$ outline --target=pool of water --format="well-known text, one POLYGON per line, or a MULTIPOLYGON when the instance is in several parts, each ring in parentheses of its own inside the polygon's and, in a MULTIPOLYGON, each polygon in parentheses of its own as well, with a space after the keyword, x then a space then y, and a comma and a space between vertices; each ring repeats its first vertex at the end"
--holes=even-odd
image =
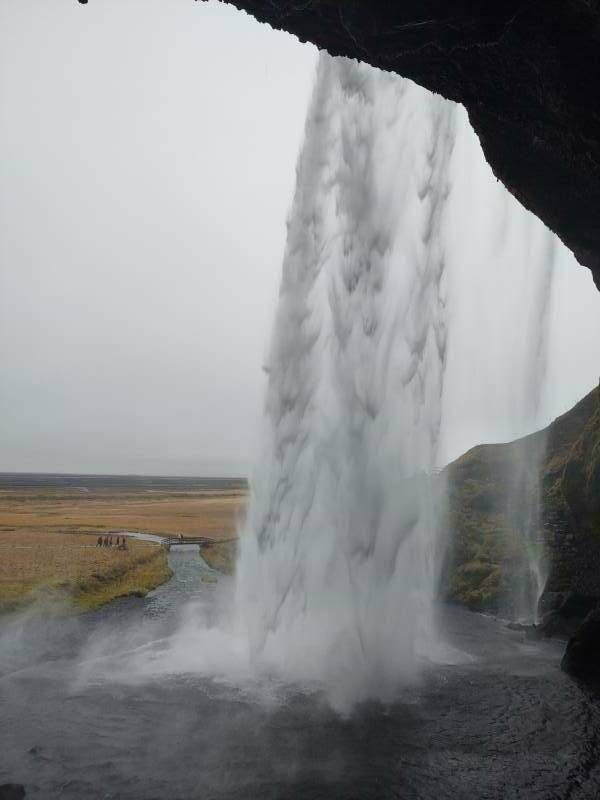
POLYGON ((392 705, 366 704, 343 716, 333 711, 319 692, 265 684, 253 688, 184 671, 144 678, 127 672, 132 661, 122 658, 123 647, 134 653, 157 652, 179 624, 183 606, 209 616, 217 597, 232 592, 230 580, 217 577, 200 561, 197 548, 182 547, 169 554, 175 578, 146 597, 121 600, 97 612, 73 618, 4 620, 0 625, 0 782, 24 783, 28 798, 118 798, 124 800, 161 800, 283 798, 365 800, 369 798, 480 800, 487 798, 600 798, 599 740, 600 720, 597 703, 559 671, 562 646, 553 642, 531 643, 496 620, 450 608, 439 610, 449 642, 472 657, 459 665, 426 668, 422 683, 400 695, 392 705))

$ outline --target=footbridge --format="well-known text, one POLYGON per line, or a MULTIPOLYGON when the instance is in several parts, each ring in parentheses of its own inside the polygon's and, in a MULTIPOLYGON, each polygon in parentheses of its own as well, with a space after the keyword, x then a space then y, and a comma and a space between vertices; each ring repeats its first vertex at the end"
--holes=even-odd
POLYGON ((163 538, 162 542, 169 551, 171 547, 176 546, 194 545, 202 547, 203 546, 212 544, 215 540, 205 537, 188 537, 171 536, 163 538))

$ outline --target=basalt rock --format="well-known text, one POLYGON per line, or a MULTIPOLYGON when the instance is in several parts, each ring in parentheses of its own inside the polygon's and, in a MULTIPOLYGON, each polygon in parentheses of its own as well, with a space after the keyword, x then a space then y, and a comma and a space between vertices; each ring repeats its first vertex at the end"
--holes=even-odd
POLYGON ((26 794, 24 786, 20 784, 2 784, 0 787, 0 800, 23 800, 26 796, 26 794))
POLYGON ((581 595, 574 593, 570 593, 565 596, 560 606, 544 615, 540 624, 536 628, 536 635, 567 640, 574 635, 584 620, 598 605, 600 597, 594 596, 581 595))
POLYGON ((590 267, 600 287, 600 2, 596 0, 506 0, 502 3, 485 3, 472 0, 286 0, 226 0, 275 28, 284 30, 333 54, 356 58, 411 79, 433 91, 465 105, 493 172, 518 199, 559 235, 581 263, 590 267))
POLYGON ((569 639, 565 653, 561 662, 561 668, 571 676, 583 682, 594 685, 596 687, 600 686, 600 609, 597 608, 588 614, 573 636, 569 639))
MULTIPOLYGON (((589 614, 599 606, 600 597, 578 595, 574 593, 569 593, 565 595, 558 595, 563 598, 558 607, 554 607, 550 610, 542 613, 542 621, 538 624, 525 624, 517 622, 509 622, 506 627, 511 630, 524 633, 527 639, 554 638, 568 641, 575 635, 589 614)), ((548 593, 543 599, 548 600, 548 594, 553 595, 558 593, 548 593)))

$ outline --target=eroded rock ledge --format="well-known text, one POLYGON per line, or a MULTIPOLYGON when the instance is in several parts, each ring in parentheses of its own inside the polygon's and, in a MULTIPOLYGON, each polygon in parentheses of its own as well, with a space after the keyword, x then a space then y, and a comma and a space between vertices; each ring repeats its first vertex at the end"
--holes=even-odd
POLYGON ((241 0, 225 0, 275 28, 285 30, 332 53, 356 58, 387 70, 394 71, 446 97, 464 104, 494 173, 517 198, 556 232, 581 263, 591 267, 597 287, 600 281, 600 0, 506 0, 502 3, 485 3, 475 0, 241 0))

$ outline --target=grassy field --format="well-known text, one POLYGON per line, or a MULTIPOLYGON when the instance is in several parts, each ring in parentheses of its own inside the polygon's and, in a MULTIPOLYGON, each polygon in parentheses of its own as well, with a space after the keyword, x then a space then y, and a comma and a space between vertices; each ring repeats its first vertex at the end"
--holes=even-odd
POLYGON ((218 541, 202 547, 202 557, 207 564, 212 568, 224 574, 229 575, 234 573, 237 554, 237 539, 218 541))
POLYGON ((235 535, 237 524, 245 508, 246 494, 240 491, 218 492, 165 492, 161 491, 85 492, 70 490, 11 489, 0 491, 0 530, 21 529, 61 532, 76 532, 135 531, 165 535, 204 536, 217 540, 229 539, 235 535))
POLYGON ((117 597, 134 594, 143 595, 169 578, 171 573, 168 567, 165 549, 156 544, 129 540, 127 550, 123 551, 114 548, 96 548, 96 536, 84 534, 65 534, 45 532, 37 530, 0 531, 0 612, 15 610, 36 603, 44 608, 60 608, 67 605, 75 609, 84 610, 96 607, 117 597))
POLYGON ((81 490, 66 488, 1 488, 0 493, 0 613, 36 603, 44 607, 59 607, 67 600, 76 610, 94 608, 117 597, 133 594, 143 595, 170 578, 166 552, 160 545, 128 539, 128 551, 96 547, 97 536, 107 532, 132 531, 165 535, 202 536, 215 540, 215 549, 206 559, 212 566, 225 572, 232 571, 235 549, 230 540, 235 539, 238 523, 245 509, 246 493, 240 490, 217 491, 81 490))

